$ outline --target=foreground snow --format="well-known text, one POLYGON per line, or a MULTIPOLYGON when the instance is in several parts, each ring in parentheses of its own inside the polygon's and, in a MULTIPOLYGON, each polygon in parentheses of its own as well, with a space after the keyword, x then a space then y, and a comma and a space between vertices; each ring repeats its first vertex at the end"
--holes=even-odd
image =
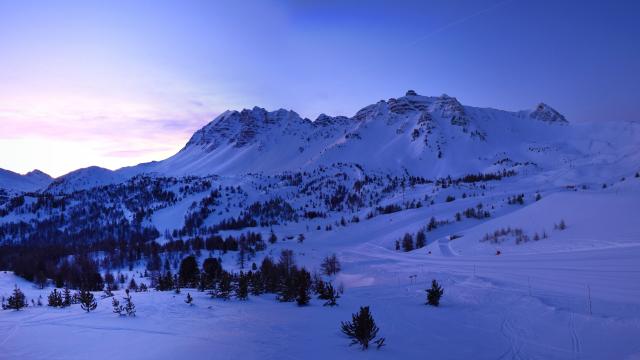
MULTIPOLYGON (((281 242, 269 250, 276 252, 281 248, 294 248, 298 262, 313 269, 327 253, 337 251, 344 268, 334 282, 345 286, 345 293, 335 308, 324 307, 315 299, 309 307, 300 308, 292 303, 279 303, 269 294, 243 302, 214 300, 196 290, 184 289, 180 295, 169 292, 133 293, 137 318, 118 317, 111 312, 110 299, 100 300, 96 312, 86 314, 77 305, 64 309, 32 306, 20 312, 0 311, 0 359, 171 359, 182 358, 227 359, 341 359, 364 358, 397 359, 528 359, 631 359, 640 358, 640 241, 640 228, 632 219, 638 213, 637 186, 622 185, 601 193, 566 192, 548 196, 536 203, 459 232, 464 236, 452 241, 430 237, 428 247, 409 253, 395 252, 390 244, 401 234, 424 225, 426 210, 409 211, 376 218, 330 232, 309 231, 304 244, 281 242), (388 345, 381 349, 364 352, 348 346, 349 342, 339 331, 340 321, 346 320, 362 305, 369 305, 388 345), (492 255, 495 247, 478 241, 482 233, 501 226, 537 228, 561 217, 567 220, 568 230, 554 233, 549 226, 550 239, 519 245, 507 242, 500 245, 503 255, 492 255), (426 307, 424 290, 433 279, 438 279, 446 291, 440 308, 426 307), (188 291, 195 298, 193 307, 183 303, 188 291)), ((7 296, 17 283, 30 299, 42 295, 44 300, 51 289, 39 290, 10 273, 0 273, 0 294, 7 296)), ((224 266, 232 266, 234 258, 226 257, 224 266)))

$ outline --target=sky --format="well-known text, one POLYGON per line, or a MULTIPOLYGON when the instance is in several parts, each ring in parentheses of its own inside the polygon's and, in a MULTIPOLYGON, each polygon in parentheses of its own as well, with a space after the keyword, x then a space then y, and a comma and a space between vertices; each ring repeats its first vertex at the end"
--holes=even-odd
POLYGON ((363 107, 382 99, 401 96, 410 88, 422 95, 455 95, 463 104, 512 110, 530 109, 543 100, 564 114, 570 121, 640 121, 640 1, 452 0, 379 1, 320 0, 197 1, 193 0, 71 1, 0 0, 0 168, 24 173, 36 168, 55 176, 83 167, 95 165, 112 169, 171 156, 182 148, 192 133, 226 110, 259 106, 272 110, 285 107, 313 120, 321 113, 350 116, 363 107))

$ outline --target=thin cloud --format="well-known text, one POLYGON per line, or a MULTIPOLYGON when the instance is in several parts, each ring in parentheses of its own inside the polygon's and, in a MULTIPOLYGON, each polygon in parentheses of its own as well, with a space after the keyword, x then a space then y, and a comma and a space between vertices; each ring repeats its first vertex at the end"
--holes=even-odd
POLYGON ((432 36, 442 32, 459 25, 474 18, 489 12, 498 7, 514 1, 515 0, 507 0, 499 2, 493 4, 488 7, 464 17, 457 19, 431 31, 409 43, 406 47, 412 47, 425 40, 432 36))

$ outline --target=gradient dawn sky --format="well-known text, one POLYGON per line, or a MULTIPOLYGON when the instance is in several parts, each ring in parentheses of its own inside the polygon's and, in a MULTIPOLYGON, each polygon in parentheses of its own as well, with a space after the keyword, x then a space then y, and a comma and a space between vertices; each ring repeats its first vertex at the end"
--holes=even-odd
POLYGON ((289 108, 312 120, 321 113, 352 116, 359 108, 382 99, 400 96, 409 88, 426 95, 450 94, 465 104, 514 110, 529 109, 542 100, 566 115, 570 121, 617 121, 640 120, 640 1, 441 0, 437 1, 329 1, 176 1, 54 1, 0 0, 0 167, 22 173, 37 168, 56 176, 91 165, 114 168, 167 157, 180 150, 192 133, 226 109, 260 106, 268 109, 289 108))

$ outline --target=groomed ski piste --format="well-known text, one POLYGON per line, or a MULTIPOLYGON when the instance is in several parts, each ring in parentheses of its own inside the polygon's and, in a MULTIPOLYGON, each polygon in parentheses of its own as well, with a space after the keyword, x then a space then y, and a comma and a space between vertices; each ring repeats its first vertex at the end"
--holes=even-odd
MULTIPOLYGON (((457 222, 428 233, 426 247, 409 252, 395 251, 394 242, 407 232, 412 233, 423 227, 431 216, 467 208, 464 199, 380 216, 328 232, 302 223, 273 228, 276 233, 304 233, 306 239, 301 245, 294 240, 280 240, 255 259, 287 249, 294 251, 296 261, 313 271, 325 255, 337 253, 343 270, 331 279, 345 289, 336 307, 324 307, 316 298, 306 307, 274 301, 274 295, 250 296, 247 301, 214 299, 196 289, 182 289, 180 293, 151 291, 132 294, 137 310, 137 317, 119 317, 112 313, 111 298, 99 300, 97 310, 87 314, 77 305, 61 309, 47 308, 46 299, 52 288, 39 289, 9 272, 0 273, 0 295, 8 296, 16 284, 24 291, 29 302, 41 296, 45 306, 31 306, 20 311, 0 311, 0 359, 10 359, 296 359, 640 359, 640 224, 640 179, 631 176, 603 188, 588 190, 549 187, 539 200, 499 210, 490 219, 457 222), (369 305, 387 345, 379 350, 362 351, 339 331, 340 322, 349 320, 359 307, 369 305), (547 238, 518 244, 509 234, 497 242, 481 241, 486 234, 508 227, 521 229, 526 234, 545 233, 547 238), (441 283, 445 292, 439 307, 425 306, 426 290, 434 279, 441 283), (187 292, 195 298, 192 306, 184 302, 187 292), (555 227, 563 219, 566 229, 555 227)), ((224 268, 237 269, 234 256, 224 256, 224 268)), ((137 277, 144 269, 143 263, 127 275, 137 277)), ((122 297, 124 290, 118 290, 115 297, 122 297)))

